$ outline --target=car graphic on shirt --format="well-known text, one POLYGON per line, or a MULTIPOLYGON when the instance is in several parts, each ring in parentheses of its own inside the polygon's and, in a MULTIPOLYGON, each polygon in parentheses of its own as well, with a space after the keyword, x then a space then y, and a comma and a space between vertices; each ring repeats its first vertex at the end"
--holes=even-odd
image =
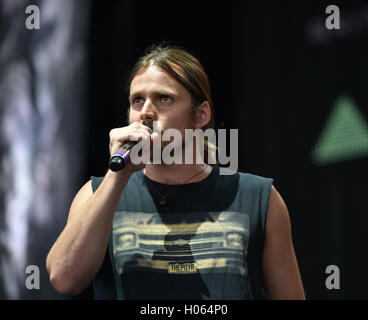
POLYGON ((194 213, 176 214, 175 220, 171 214, 170 219, 160 214, 118 212, 113 228, 113 247, 117 268, 120 273, 132 270, 149 270, 157 272, 174 273, 219 272, 231 272, 239 274, 246 274, 246 261, 249 233, 249 220, 247 215, 233 212, 194 213))

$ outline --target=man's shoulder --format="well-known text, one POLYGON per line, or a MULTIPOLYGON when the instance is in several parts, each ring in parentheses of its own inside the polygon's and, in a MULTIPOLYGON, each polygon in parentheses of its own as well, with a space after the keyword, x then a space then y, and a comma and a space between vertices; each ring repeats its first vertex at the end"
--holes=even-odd
POLYGON ((239 172, 240 178, 247 181, 250 183, 259 184, 268 183, 273 181, 273 178, 247 172, 239 172))
POLYGON ((273 178, 269 177, 262 176, 257 174, 249 173, 251 172, 234 171, 227 168, 220 168, 219 171, 219 177, 222 177, 222 179, 229 180, 235 180, 233 179, 239 180, 239 183, 246 184, 259 185, 268 184, 273 182, 273 178))
POLYGON ((273 178, 271 178, 255 174, 239 172, 239 185, 243 187, 247 192, 264 193, 270 194, 269 193, 273 184, 273 178))

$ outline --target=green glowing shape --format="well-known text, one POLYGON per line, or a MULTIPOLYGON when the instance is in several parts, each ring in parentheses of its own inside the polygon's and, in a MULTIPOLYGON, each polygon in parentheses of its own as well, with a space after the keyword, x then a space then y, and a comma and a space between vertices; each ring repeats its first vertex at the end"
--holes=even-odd
POLYGON ((312 152, 312 161, 317 165, 325 165, 360 158, 368 156, 368 126, 365 117, 360 112, 358 108, 350 97, 344 95, 339 97, 335 104, 324 128, 312 152))

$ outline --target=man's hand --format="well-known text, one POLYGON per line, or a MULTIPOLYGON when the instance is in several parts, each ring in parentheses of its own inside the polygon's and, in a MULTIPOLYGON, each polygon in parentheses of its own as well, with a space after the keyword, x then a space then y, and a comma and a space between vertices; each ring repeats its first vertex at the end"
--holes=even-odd
MULTIPOLYGON (((147 144, 152 143, 152 139, 150 133, 150 131, 148 127, 138 122, 134 122, 129 125, 125 127, 117 128, 111 130, 109 134, 110 140, 109 147, 110 153, 110 157, 117 151, 122 148, 124 144, 130 141, 135 141, 137 142, 142 141, 147 144)), ((128 166, 132 171, 136 171, 140 170, 145 167, 145 164, 134 165, 131 161, 128 166)))

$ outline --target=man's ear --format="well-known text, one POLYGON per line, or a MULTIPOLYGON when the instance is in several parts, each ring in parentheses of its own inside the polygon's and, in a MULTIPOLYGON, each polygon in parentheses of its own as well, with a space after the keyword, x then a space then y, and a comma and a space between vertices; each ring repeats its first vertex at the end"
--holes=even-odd
POLYGON ((196 113, 195 118, 196 122, 195 124, 196 128, 202 128, 204 127, 210 122, 211 118, 211 109, 208 101, 205 101, 199 105, 196 109, 196 113))

